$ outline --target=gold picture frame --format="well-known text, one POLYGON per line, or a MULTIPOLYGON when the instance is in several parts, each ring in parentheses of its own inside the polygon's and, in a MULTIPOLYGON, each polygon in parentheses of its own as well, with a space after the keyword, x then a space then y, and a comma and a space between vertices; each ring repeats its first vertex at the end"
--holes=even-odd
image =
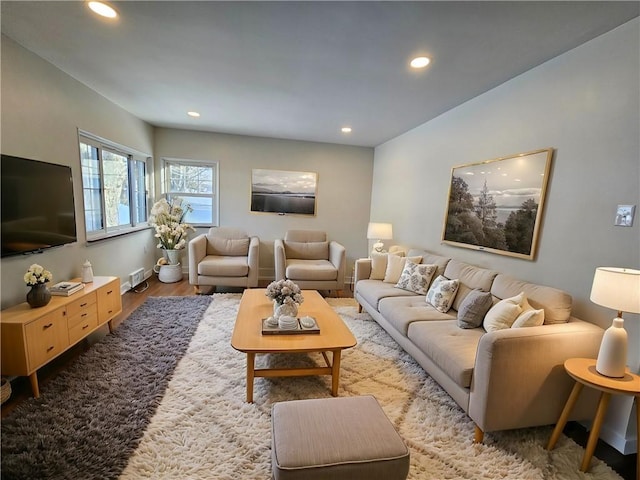
POLYGON ((554 149, 548 148, 485 161, 456 166, 452 170, 441 243, 529 260, 535 259, 541 222, 554 149))

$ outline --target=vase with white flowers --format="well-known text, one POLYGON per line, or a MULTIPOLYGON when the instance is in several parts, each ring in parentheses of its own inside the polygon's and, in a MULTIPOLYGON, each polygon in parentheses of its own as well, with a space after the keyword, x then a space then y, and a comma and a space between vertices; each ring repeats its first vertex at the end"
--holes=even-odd
POLYGON ((41 266, 37 264, 32 264, 28 269, 23 278, 26 285, 31 287, 31 288, 26 297, 27 303, 33 308, 41 307, 47 305, 51 299, 51 293, 45 284, 52 280, 52 273, 41 266))
POLYGON ((179 263, 181 250, 185 248, 189 230, 195 230, 192 226, 184 221, 186 214, 194 209, 189 205, 183 207, 182 199, 178 197, 173 197, 169 203, 164 197, 153 205, 149 219, 149 224, 153 226, 155 230, 155 236, 158 240, 157 248, 163 249, 165 257, 169 264, 174 265, 179 263))
POLYGON ((266 290, 265 295, 274 301, 274 316, 275 320, 284 315, 296 317, 298 312, 299 305, 303 303, 304 299, 299 286, 292 281, 284 279, 272 282, 268 285, 266 290))

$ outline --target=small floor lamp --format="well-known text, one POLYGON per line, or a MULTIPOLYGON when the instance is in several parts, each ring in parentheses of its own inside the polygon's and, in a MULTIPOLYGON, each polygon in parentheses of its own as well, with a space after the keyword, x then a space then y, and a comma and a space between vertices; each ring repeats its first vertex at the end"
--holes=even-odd
POLYGON ((619 311, 617 317, 613 319, 612 325, 606 330, 602 340, 596 364, 596 371, 604 376, 619 378, 625 375, 627 355, 627 335, 622 317, 622 312, 640 313, 640 270, 611 267, 598 267, 595 272, 590 298, 593 303, 619 311))
POLYGON ((371 240, 377 240, 373 245, 372 253, 384 253, 384 245, 381 240, 388 240, 393 238, 392 229, 392 224, 388 223, 368 223, 367 238, 371 240))

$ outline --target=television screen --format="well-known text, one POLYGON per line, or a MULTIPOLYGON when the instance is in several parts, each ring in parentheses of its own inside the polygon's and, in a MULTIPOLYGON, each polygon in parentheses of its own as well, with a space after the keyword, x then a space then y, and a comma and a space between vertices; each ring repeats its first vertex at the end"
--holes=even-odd
POLYGON ((44 249, 77 241, 72 175, 71 167, 5 155, 1 155, 0 162, 1 192, 1 214, 0 225, 2 257, 40 251, 44 249))

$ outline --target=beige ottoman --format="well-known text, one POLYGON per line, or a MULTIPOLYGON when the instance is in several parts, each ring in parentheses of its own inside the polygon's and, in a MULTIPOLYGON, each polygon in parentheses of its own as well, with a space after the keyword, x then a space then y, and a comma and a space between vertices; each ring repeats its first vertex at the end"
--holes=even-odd
POLYGON ((277 403, 272 407, 272 468, 274 480, 308 479, 354 480, 405 480, 409 471, 409 451, 373 396, 361 396, 290 401, 277 403))

